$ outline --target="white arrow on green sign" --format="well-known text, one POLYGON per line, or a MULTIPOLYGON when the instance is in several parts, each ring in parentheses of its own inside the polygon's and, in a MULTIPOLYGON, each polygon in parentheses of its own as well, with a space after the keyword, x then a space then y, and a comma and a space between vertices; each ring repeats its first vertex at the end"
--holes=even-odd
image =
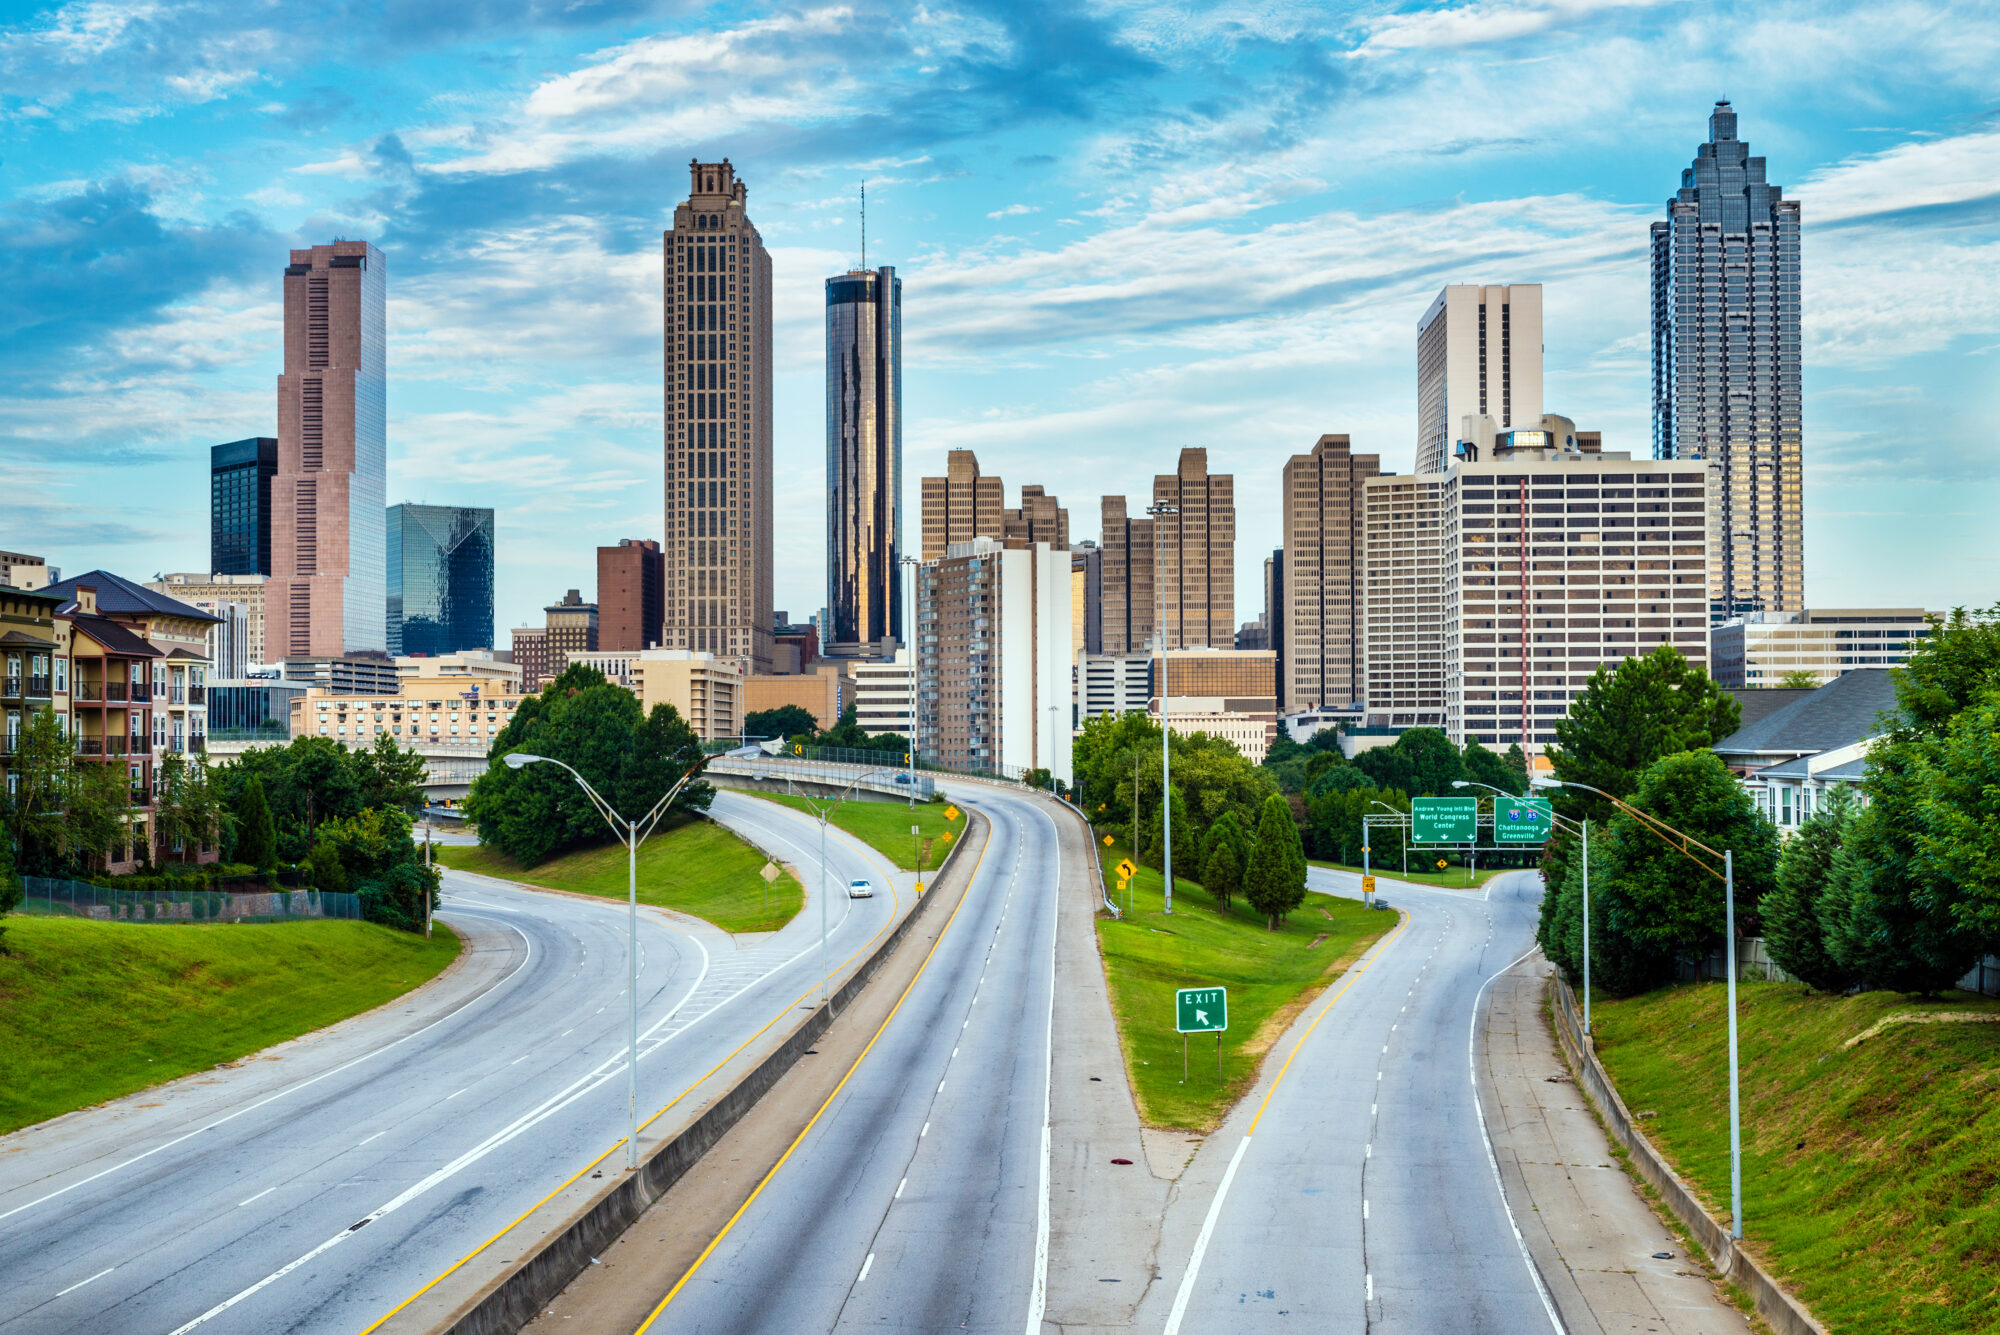
POLYGON ((1177 990, 1177 1032, 1185 1033, 1204 1032, 1221 1032, 1228 1029, 1226 989, 1219 987, 1185 988, 1177 990))

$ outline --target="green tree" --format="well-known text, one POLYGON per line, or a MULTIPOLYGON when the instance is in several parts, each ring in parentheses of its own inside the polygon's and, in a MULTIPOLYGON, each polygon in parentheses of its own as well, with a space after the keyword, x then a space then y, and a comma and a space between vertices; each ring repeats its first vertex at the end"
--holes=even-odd
POLYGON ((70 857, 63 817, 77 779, 76 738, 61 728, 52 709, 44 708, 32 714, 19 737, 9 770, 17 779, 18 791, 13 795, 10 818, 19 867, 27 874, 47 876, 63 870, 70 857))
MULTIPOLYGON (((488 771, 474 782, 466 803, 466 814, 478 824, 480 841, 529 867, 570 848, 603 843, 611 837, 607 825, 570 775, 557 765, 529 765, 514 771, 501 758, 514 751, 525 751, 565 762, 583 776, 615 810, 635 818, 649 810, 702 755, 698 737, 671 706, 660 705, 645 717, 635 696, 586 665, 571 665, 536 697, 525 701, 495 741, 488 771)), ((714 795, 708 785, 695 780, 684 789, 677 805, 704 810, 714 795)))
POLYGON ((108 860, 112 849, 125 843, 130 837, 131 794, 125 764, 86 760, 71 766, 66 779, 62 820, 56 823, 62 832, 63 854, 72 861, 87 864, 93 859, 108 860))
POLYGON ((1244 875, 1249 853, 1249 840, 1234 810, 1226 812, 1207 832, 1202 870, 1202 885, 1216 900, 1219 911, 1226 911, 1233 898, 1242 892, 1244 875))
POLYGON ((1912 747, 1914 865, 1912 869, 1922 893, 1935 900, 1962 932, 1977 939, 1985 951, 2000 952, 2000 691, 1994 691, 1956 716, 1933 743, 1912 747))
POLYGON ((1504 757, 1504 762, 1513 779, 1509 786, 1515 793, 1524 793, 1528 791, 1529 779, 1527 760, 1521 746, 1517 742, 1510 745, 1504 757))
POLYGON ((1786 671, 1775 684, 1777 689, 1815 689, 1822 684, 1815 672, 1803 668, 1786 671))
POLYGON ((276 864, 276 834, 274 818, 267 802, 262 777, 253 774, 242 785, 235 812, 236 843, 235 860, 253 867, 261 872, 269 872, 276 864))
POLYGON ((389 733, 377 733, 372 749, 351 752, 360 808, 391 808, 408 811, 422 806, 424 802, 423 784, 427 763, 416 749, 406 749, 389 733))
POLYGON ((421 854, 412 837, 411 818, 394 808, 369 808, 355 817, 331 820, 318 828, 311 861, 317 889, 357 894, 365 919, 407 931, 421 931, 425 920, 426 900, 435 909, 439 872, 422 865, 421 854))
MULTIPOLYGON (((1627 800, 1636 790, 1641 776, 1661 757, 1709 747, 1738 729, 1741 709, 1730 695, 1671 647, 1663 645, 1643 658, 1631 657, 1596 669, 1582 694, 1570 702, 1568 716, 1555 724, 1556 746, 1548 755, 1557 777, 1588 784, 1627 800)), ((1610 805, 1586 793, 1558 790, 1553 796, 1556 807, 1574 820, 1586 814, 1600 820, 1608 817, 1610 805)))
MULTIPOLYGON (((1174 867, 1178 876, 1196 879, 1202 868, 1202 833, 1200 825, 1191 818, 1178 782, 1172 792, 1171 829, 1174 867)), ((1158 799, 1158 777, 1157 773, 1150 776, 1150 793, 1143 803, 1143 854, 1139 859, 1143 864, 1156 870, 1164 870, 1163 850, 1166 842, 1161 819, 1162 806, 1158 799)))
POLYGON ((1836 859, 1857 813, 1853 796, 1847 784, 1832 787, 1822 807, 1785 843, 1779 856, 1775 884, 1760 906, 1763 936, 1774 963, 1812 988, 1828 992, 1842 992, 1859 980, 1837 964, 1827 949, 1821 907, 1833 877, 1836 859))
POLYGON ((1464 777, 1474 782, 1491 786, 1516 795, 1523 791, 1522 774, 1510 765, 1506 759, 1473 740, 1466 743, 1463 754, 1464 777))
MULTIPOLYGON (((9 827, 0 824, 0 918, 18 909, 24 899, 24 889, 16 864, 14 853, 14 837, 9 827)), ((0 924, 0 954, 6 954, 4 924, 0 924)), ((0 803, 4 803, 4 797, 0 797, 0 803)))
POLYGON ((1304 900, 1306 864, 1289 804, 1282 796, 1274 794, 1267 798, 1259 815, 1255 838, 1245 871, 1243 890, 1253 909, 1265 917, 1268 930, 1276 930, 1277 924, 1304 900))
MULTIPOLYGON (((1622 996, 1668 982, 1678 961, 1700 961, 1723 936, 1725 917, 1721 860, 1696 852, 1697 865, 1644 822, 1620 810, 1592 848, 1592 982, 1622 996)), ((1709 751, 1688 751, 1660 757, 1640 777, 1631 805, 1708 847, 1733 852, 1737 931, 1741 936, 1757 934, 1759 902, 1774 882, 1777 834, 1724 764, 1709 751)), ((1580 937, 1580 893, 1572 910, 1568 890, 1573 870, 1565 865, 1557 909, 1543 924, 1544 946, 1580 937)))
POLYGON ((802 734, 814 734, 817 730, 817 720, 811 712, 797 705, 786 705, 776 709, 752 712, 745 716, 743 724, 745 734, 757 739, 787 738, 802 734))

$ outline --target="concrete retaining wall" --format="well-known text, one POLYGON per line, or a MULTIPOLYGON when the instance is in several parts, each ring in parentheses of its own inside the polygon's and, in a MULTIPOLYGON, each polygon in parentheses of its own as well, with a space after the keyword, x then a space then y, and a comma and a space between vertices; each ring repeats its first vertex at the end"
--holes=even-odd
POLYGON ((1722 1275, 1748 1293, 1756 1309, 1778 1335, 1829 1335, 1824 1327, 1735 1243, 1727 1226, 1710 1217, 1687 1186, 1642 1133, 1637 1131, 1629 1112, 1584 1034, 1572 989, 1559 976, 1554 979, 1556 1031, 1562 1047, 1613 1136, 1629 1151, 1634 1168, 1653 1186, 1671 1211, 1696 1238, 1722 1275))
MULTIPOLYGON (((514 1335, 698 1161, 818 1039, 892 953, 937 894, 929 890, 826 1006, 816 1009, 794 1033, 686 1129, 651 1152, 635 1175, 623 1176, 575 1214, 567 1224, 535 1246, 515 1268, 434 1329, 435 1335, 514 1335)), ((974 840, 959 838, 935 873, 934 886, 959 865, 959 851, 974 840)), ((982 813, 972 812, 967 820, 987 824, 982 813)))

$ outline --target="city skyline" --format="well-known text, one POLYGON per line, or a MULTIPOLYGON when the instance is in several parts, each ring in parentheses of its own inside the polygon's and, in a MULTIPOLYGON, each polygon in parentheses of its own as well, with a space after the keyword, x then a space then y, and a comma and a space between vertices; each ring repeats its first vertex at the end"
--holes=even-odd
MULTIPOLYGON (((861 100, 836 89, 780 118, 736 108, 676 123, 728 74, 658 74, 689 41, 718 42, 730 70, 765 57, 796 76, 809 31, 839 51, 883 22, 875 12, 517 30, 535 69, 475 76, 477 47, 392 31, 379 52, 196 58, 159 72, 144 62, 197 47, 171 15, 96 32, 88 77, 77 77, 85 35, 45 14, 0 31, 13 108, 44 107, 1 128, 11 216, 24 242, 23 322, 6 332, 0 447, 19 468, 0 525, 60 563, 188 570, 206 548, 200 453, 216 441, 269 434, 277 326, 269 256, 288 245, 367 235, 398 270, 391 298, 390 493, 494 506, 511 537, 500 573, 500 624, 527 623, 564 586, 588 587, 595 544, 658 531, 658 234, 687 156, 730 156, 754 177, 775 271, 774 508, 787 519, 775 572, 777 606, 815 606, 823 583, 823 276, 855 262, 854 183, 870 181, 877 244, 912 282, 906 354, 909 474, 942 473, 945 448, 981 447, 992 470, 1089 503, 1121 468, 1149 475, 1186 444, 1238 479, 1239 526, 1253 533, 1276 525, 1282 459, 1322 433, 1343 432, 1398 472, 1413 466, 1414 325, 1441 283, 1542 282, 1548 306, 1547 402, 1605 431, 1606 448, 1648 452, 1645 241, 1714 101, 1731 97, 1771 175, 1804 204, 1807 603, 1825 605, 1979 602, 1999 554, 1976 518, 1996 500, 1972 427, 1991 411, 1997 240, 1987 197, 2000 152, 1974 90, 1991 82, 1992 51, 1943 39, 1953 8, 1933 22, 1880 31, 1858 7, 1813 10, 1825 40, 1771 60, 1783 14, 1743 21, 1739 55, 1687 54, 1670 25, 1642 11, 1536 11, 1512 28, 1452 10, 1333 19, 1271 18, 1270 44, 1197 16, 1179 30, 1122 10, 1044 34, 1024 15, 938 20, 943 65, 960 73, 1087 67, 1118 91, 1053 113, 1054 89, 1036 81, 1005 102, 983 82, 951 95, 995 112, 981 132, 925 121, 881 139, 861 100), (1537 107, 1478 95, 1490 66, 1552 58, 1587 62, 1602 78, 1537 107), (445 100, 333 97, 345 70, 390 86, 447 85, 527 134, 507 149, 445 100), (88 216, 104 273, 172 254, 174 272, 111 292, 53 258, 88 216), (47 460, 55 443, 127 480, 115 505, 79 524, 85 482, 47 460), (1234 110, 1206 103, 1200 46, 1259 88, 1234 110), (131 156, 130 117, 183 138, 169 171, 131 156), (606 220, 586 227, 537 182, 578 190, 606 220), (1455 77, 1454 111, 1417 124, 1406 112, 1455 77), (1253 152, 1227 134, 1232 116, 1271 123, 1253 152), (1219 304, 1206 275, 1219 257, 1237 274, 1219 304), (625 145, 643 123, 663 170, 625 145)), ((865 81, 877 103, 936 92, 923 60, 903 46, 865 81)), ((1238 561, 1236 603, 1259 606, 1257 562, 1238 561)), ((203 35, 235 30, 216 10, 203 35)))

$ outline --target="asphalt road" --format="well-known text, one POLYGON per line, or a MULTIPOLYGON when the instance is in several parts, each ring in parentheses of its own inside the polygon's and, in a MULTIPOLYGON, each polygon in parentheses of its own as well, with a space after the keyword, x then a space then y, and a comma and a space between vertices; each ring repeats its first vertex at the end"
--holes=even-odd
MULTIPOLYGON (((1472 1021, 1488 982, 1531 947, 1541 889, 1536 872, 1496 877, 1483 893, 1383 885, 1383 896, 1408 913, 1408 921, 1343 992, 1339 984, 1307 1015, 1324 1014, 1271 1092, 1267 1106, 1247 1101, 1202 1152, 1228 1158, 1219 1185, 1190 1202, 1204 1210, 1201 1234, 1161 1268, 1175 1303, 1164 1324, 1167 1332, 1408 1332, 1412 1335, 1548 1335, 1557 1328, 1515 1232, 1488 1151, 1471 1078, 1472 1021)), ((1312 888, 1359 898, 1358 877, 1313 868, 1312 888)), ((1281 1063, 1293 1046, 1288 1036, 1272 1054, 1281 1063)))
MULTIPOLYGON (((356 1332, 364 1329, 621 1139, 626 1120, 625 908, 614 903, 514 890, 498 882, 446 872, 440 917, 474 939, 477 949, 455 976, 412 998, 275 1051, 0 1140, 0 1335, 35 1332, 356 1332)), ((757 841, 806 874, 808 908, 781 933, 735 940, 701 923, 641 912, 639 1115, 661 1107, 775 1015, 788 1011, 819 978, 816 826, 796 813, 748 797, 718 794, 717 818, 757 831, 757 841)), ((828 842, 832 960, 838 969, 911 904, 907 888, 892 889, 881 858, 837 836, 828 842), (848 901, 844 883, 865 874, 882 888, 873 900, 848 901)))
POLYGON ((954 800, 975 802, 993 822, 989 847, 934 955, 849 1078, 734 1223, 651 1322, 652 1332, 816 1332, 836 1329, 1039 1332, 1046 1272, 1050 1031, 1059 857, 1053 820, 1032 801, 979 785, 954 787, 954 800))

